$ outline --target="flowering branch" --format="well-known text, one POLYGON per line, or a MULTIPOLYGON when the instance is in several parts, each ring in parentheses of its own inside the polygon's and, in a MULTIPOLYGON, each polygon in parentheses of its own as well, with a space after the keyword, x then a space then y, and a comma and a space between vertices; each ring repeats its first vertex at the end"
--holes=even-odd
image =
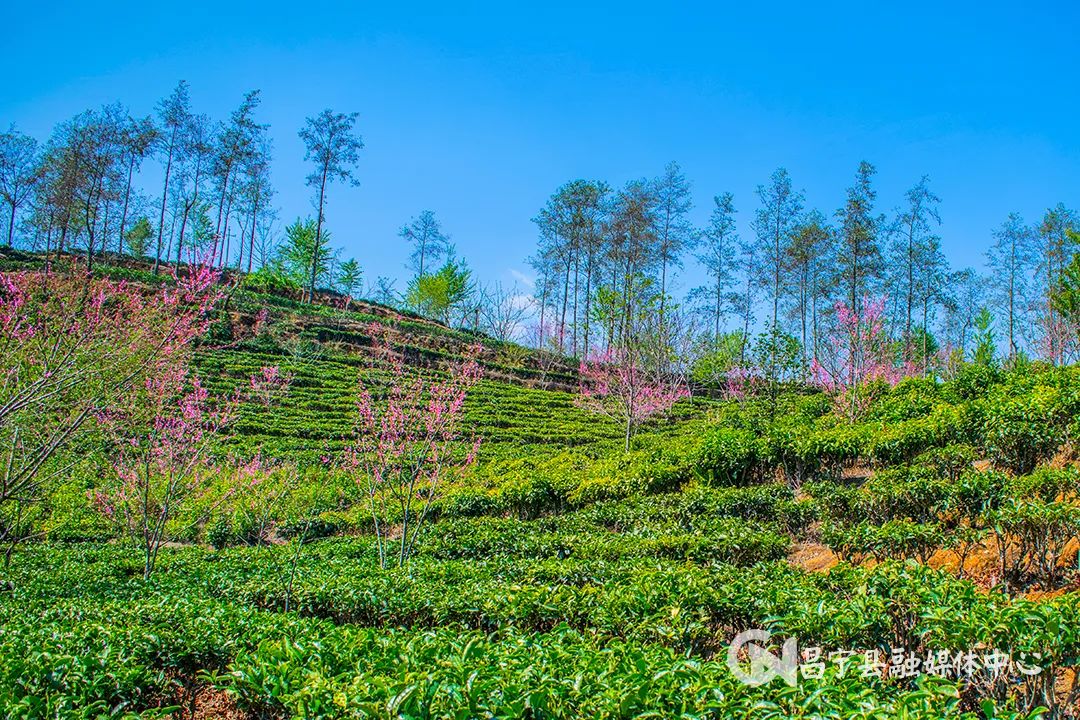
POLYGON ((837 408, 847 419, 856 420, 866 412, 874 396, 873 385, 881 383, 891 386, 914 374, 914 366, 909 363, 902 365, 896 363, 884 326, 885 298, 863 300, 861 313, 839 301, 835 306, 837 329, 831 341, 832 362, 829 367, 816 357, 811 364, 811 383, 836 396, 837 408))
POLYGON ((634 430, 650 417, 667 412, 679 400, 689 395, 685 385, 676 378, 647 371, 635 353, 626 349, 610 349, 581 362, 579 370, 580 382, 579 406, 621 422, 625 429, 625 449, 629 451, 630 441, 634 430))
POLYGON ((173 285, 153 291, 133 284, 95 278, 77 269, 69 275, 34 271, 0 273, 0 434, 0 505, 35 501, 46 478, 43 468, 91 417, 99 416, 132 392, 145 379, 186 361, 191 342, 207 330, 212 309, 220 296, 216 272, 206 265, 194 264, 184 274, 174 270, 173 285))
POLYGON ((389 501, 397 507, 402 519, 396 564, 403 566, 412 553, 424 522, 445 478, 459 473, 474 462, 479 443, 477 438, 469 445, 463 441, 458 430, 468 392, 479 380, 481 373, 477 358, 481 349, 477 344, 468 348, 462 362, 453 368, 445 380, 429 379, 414 368, 407 368, 399 355, 392 351, 386 329, 376 323, 371 326, 376 351, 374 356, 385 374, 385 394, 377 395, 361 377, 357 397, 357 415, 354 435, 346 450, 344 462, 367 497, 375 526, 380 562, 385 568, 387 561, 388 529, 385 525, 389 501))
MULTIPOLYGON (((148 579, 152 573, 170 521, 181 507, 199 494, 208 471, 214 467, 209 451, 218 433, 235 419, 243 394, 239 391, 224 399, 213 399, 197 377, 190 375, 185 365, 147 378, 144 392, 137 396, 129 407, 103 414, 98 418, 116 443, 116 458, 113 463, 111 481, 93 493, 92 498, 98 510, 138 544, 144 555, 144 578, 148 579)), ((285 379, 276 368, 264 368, 249 380, 251 387, 268 394, 284 393, 285 379)), ((225 493, 218 501, 225 501, 240 485, 225 493)), ((246 476, 237 472, 238 482, 246 476)))

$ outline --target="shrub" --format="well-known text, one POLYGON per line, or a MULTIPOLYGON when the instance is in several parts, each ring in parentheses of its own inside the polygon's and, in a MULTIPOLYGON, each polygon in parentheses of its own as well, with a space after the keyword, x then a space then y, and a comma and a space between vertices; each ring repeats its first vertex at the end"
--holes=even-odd
POLYGON ((811 497, 819 515, 826 519, 830 519, 840 522, 856 517, 859 498, 859 489, 854 486, 842 484, 831 481, 815 481, 804 486, 805 492, 811 497))
POLYGON ((1057 500, 1076 501, 1080 492, 1080 468, 1073 466, 1060 469, 1041 467, 1029 474, 1009 481, 1008 494, 1014 498, 1039 500, 1043 502, 1052 502, 1057 500))
POLYGON ((936 523, 919 523, 904 519, 896 519, 879 525, 863 522, 852 524, 842 524, 830 523, 823 527, 822 536, 825 543, 845 562, 859 564, 871 556, 880 562, 891 559, 915 559, 925 564, 946 538, 942 530, 936 523))
POLYGON ((821 534, 823 543, 829 547, 838 557, 841 561, 856 565, 860 564, 873 554, 874 546, 874 527, 864 522, 850 525, 832 522, 826 522, 822 527, 821 534))
POLYGON ((904 519, 890 521, 874 529, 870 535, 872 555, 880 561, 893 558, 904 560, 913 558, 924 564, 928 562, 935 550, 943 544, 945 535, 936 523, 919 523, 904 519))
POLYGON ((1064 426, 1057 389, 1041 385, 1035 387, 1029 393, 1011 394, 1006 389, 991 396, 985 404, 982 431, 982 443, 992 461, 997 466, 1009 469, 1019 474, 1029 473, 1041 461, 1049 457, 1065 439, 1064 426))
POLYGON ((468 487, 448 492, 447 496, 439 501, 433 511, 437 516, 454 517, 473 517, 494 514, 503 508, 502 498, 498 498, 491 493, 481 489, 468 487))
POLYGON ((893 520, 906 519, 921 523, 929 522, 938 518, 939 513, 947 507, 952 488, 948 482, 938 476, 931 469, 905 467, 880 471, 860 488, 855 509, 856 517, 864 518, 874 523, 883 523, 893 520))
POLYGON ((953 405, 939 405, 927 416, 903 421, 895 425, 887 426, 875 436, 869 449, 869 454, 876 462, 887 465, 911 461, 915 457, 929 448, 943 446, 957 439, 962 416, 953 405))
POLYGON ((1080 534, 1080 507, 1070 503, 1035 500, 1023 500, 1018 502, 1004 504, 997 510, 987 511, 986 522, 997 538, 1002 576, 1018 584, 1028 575, 1032 575, 1053 588, 1059 577, 1059 565, 1066 560, 1066 549, 1080 534))
POLYGON ((706 432, 696 453, 693 458, 693 471, 695 476, 707 485, 716 486, 744 486, 754 481, 761 470, 762 458, 762 449, 759 441, 754 434, 747 430, 724 427, 715 427, 706 432))
POLYGON ((926 416, 931 413, 941 394, 939 385, 931 378, 925 377, 905 378, 872 405, 867 419, 888 423, 896 423, 926 416))
POLYGON ((837 423, 833 417, 823 418, 813 425, 797 422, 779 422, 770 427, 767 439, 770 455, 782 469, 790 485, 798 488, 806 481, 824 478, 836 479, 845 465, 855 461, 862 455, 870 434, 870 427, 862 424, 837 423))
POLYGON ((961 474, 953 485, 947 509, 953 523, 959 523, 962 519, 976 525, 986 512, 998 508, 1006 496, 1008 477, 999 471, 982 471, 970 470, 961 474))
POLYGON ((970 469, 977 456, 975 448, 965 444, 952 444, 939 448, 933 448, 924 452, 914 459, 913 465, 928 467, 936 474, 946 478, 951 482, 958 480, 962 473, 970 469))
POLYGON ((206 531, 206 539, 214 548, 219 550, 227 547, 235 543, 236 537, 232 527, 232 523, 229 517, 224 515, 219 515, 212 520, 208 525, 206 531))
POLYGON ((961 402, 975 400, 986 396, 994 386, 1002 381, 1002 374, 1000 370, 990 365, 973 363, 964 363, 952 381, 945 384, 942 393, 944 397, 952 402, 961 402))

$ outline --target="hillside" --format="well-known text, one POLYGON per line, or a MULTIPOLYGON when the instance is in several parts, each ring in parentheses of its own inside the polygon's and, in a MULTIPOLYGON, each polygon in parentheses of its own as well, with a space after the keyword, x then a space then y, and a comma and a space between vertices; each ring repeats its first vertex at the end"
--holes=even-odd
MULTIPOLYGON (((142 551, 90 501, 109 480, 114 447, 88 433, 43 502, 24 516, 25 537, 3 571, 0 618, 0 707, 10 717, 342 718, 397 717, 1023 718, 1075 716, 1080 709, 1079 469, 1073 457, 1080 430, 1080 368, 966 363, 952 378, 915 378, 876 389, 862 416, 850 418, 830 395, 810 389, 721 401, 681 400, 671 412, 644 425, 625 452, 619 425, 580 406, 573 367, 377 305, 358 301, 347 310, 243 289, 233 293, 195 352, 194 368, 213 395, 226 396, 269 364, 293 379, 272 405, 247 399, 217 441, 193 495, 171 515, 155 573, 144 580, 142 551), (482 441, 477 461, 441 487, 406 566, 381 563, 378 527, 392 543, 405 535, 402 513, 375 512, 362 473, 339 460, 357 416, 357 378, 385 389, 385 376, 371 369, 373 322, 389 329, 393 351, 428 378, 444 378, 479 338, 482 379, 468 390, 462 426, 482 441), (744 685, 727 664, 728 643, 749 628, 797 639, 802 652, 799 684, 744 685), (248 476, 245 463, 257 453, 263 464, 248 476)), ((141 267, 105 271, 140 282, 154 282, 141 267)))

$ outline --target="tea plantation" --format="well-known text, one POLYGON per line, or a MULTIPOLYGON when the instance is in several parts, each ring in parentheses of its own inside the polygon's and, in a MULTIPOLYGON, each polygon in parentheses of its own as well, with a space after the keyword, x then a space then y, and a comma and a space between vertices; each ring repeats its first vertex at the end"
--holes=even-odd
POLYGON ((774 401, 688 399, 643 429, 624 453, 620 427, 575 404, 573 367, 545 367, 532 355, 488 341, 480 358, 485 378, 468 394, 464 426, 482 442, 476 464, 439 495, 406 566, 380 567, 369 508, 355 478, 335 464, 356 415, 356 377, 365 375, 371 321, 388 326, 407 361, 438 377, 475 337, 371 305, 338 312, 305 309, 287 300, 240 294, 230 309, 234 322, 199 346, 195 366, 209 389, 226 394, 263 366, 274 365, 292 378, 284 399, 268 406, 246 400, 214 451, 217 458, 263 457, 272 481, 246 492, 222 473, 207 479, 208 490, 175 516, 154 574, 144 581, 141 551, 116 535, 89 504, 103 448, 86 438, 65 482, 28 518, 33 537, 16 546, 0 575, 0 716, 12 718, 910 718, 1076 718, 1080 696, 1080 600, 1076 542, 1080 531, 1080 474, 1071 455, 1080 430, 1080 370, 1027 363, 1008 369, 968 365, 948 380, 910 379, 879 395, 861 422, 843 420, 822 393, 792 390, 774 401), (758 686, 740 682, 728 664, 728 645, 739 632, 766 629, 777 655, 785 639, 797 638, 800 660, 797 684, 778 676, 758 686), (264 305, 271 307, 263 328, 244 337, 230 335, 264 305))

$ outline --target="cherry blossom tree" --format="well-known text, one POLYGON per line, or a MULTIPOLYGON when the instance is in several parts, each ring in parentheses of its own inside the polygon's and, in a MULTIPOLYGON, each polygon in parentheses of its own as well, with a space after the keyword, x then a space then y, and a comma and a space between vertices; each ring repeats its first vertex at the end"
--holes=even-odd
POLYGON ((235 416, 236 398, 218 407, 212 406, 208 391, 197 378, 181 373, 174 377, 153 378, 148 382, 147 395, 154 409, 144 428, 134 432, 125 431, 132 418, 101 417, 102 425, 110 426, 117 442, 110 481, 92 494, 95 507, 138 545, 144 556, 144 579, 149 579, 155 567, 158 553, 166 537, 167 525, 179 509, 197 494, 206 475, 212 468, 206 455, 211 438, 235 416))
POLYGON ((477 360, 481 347, 475 344, 467 349, 461 362, 450 369, 447 375, 436 377, 406 366, 400 354, 393 350, 386 327, 373 322, 370 331, 375 341, 374 366, 359 382, 356 423, 353 437, 345 452, 344 466, 355 478, 368 501, 375 529, 381 566, 387 567, 391 532, 388 522, 392 509, 402 517, 395 563, 402 567, 414 551, 420 532, 432 506, 447 479, 457 475, 474 462, 480 441, 476 437, 469 443, 459 429, 468 392, 480 380, 481 370, 477 360))
MULTIPOLYGON (((115 451, 110 480, 92 494, 94 503, 101 513, 137 544, 144 556, 144 579, 149 579, 156 565, 157 557, 177 512, 208 489, 206 480, 218 470, 211 449, 220 431, 235 419, 239 405, 245 396, 268 403, 287 388, 288 377, 274 367, 265 367, 249 379, 247 386, 223 398, 215 398, 186 365, 180 365, 146 378, 144 392, 133 394, 127 407, 117 408, 102 414, 99 420, 114 441, 115 451)), ((238 480, 256 476, 256 466, 249 463, 233 475, 238 480)), ((211 509, 242 488, 239 484, 229 488, 212 504, 211 509)))
MULTIPOLYGON (((55 458, 91 420, 106 412, 150 378, 173 372, 186 361, 192 340, 207 331, 211 313, 222 291, 217 274, 206 264, 197 263, 183 271, 174 270, 173 281, 156 289, 92 277, 79 267, 66 274, 48 270, 0 273, 0 470, 0 515, 38 500, 46 484, 66 470, 55 458)), ((0 521, 0 536, 7 526, 0 521)))
POLYGON ((811 382, 835 396, 838 412, 852 420, 858 419, 867 409, 874 396, 873 385, 883 383, 891 386, 916 372, 912 364, 899 364, 895 361, 893 348, 885 332, 884 321, 885 299, 863 298, 861 313, 842 302, 838 302, 835 307, 837 326, 830 342, 832 352, 828 354, 829 360, 813 359, 811 366, 811 382))
POLYGON ((625 448, 628 452, 633 432, 644 422, 650 418, 668 411, 677 402, 689 394, 684 382, 674 375, 650 370, 643 363, 639 353, 630 348, 610 348, 581 362, 579 369, 580 385, 579 406, 618 421, 625 429, 625 448))

